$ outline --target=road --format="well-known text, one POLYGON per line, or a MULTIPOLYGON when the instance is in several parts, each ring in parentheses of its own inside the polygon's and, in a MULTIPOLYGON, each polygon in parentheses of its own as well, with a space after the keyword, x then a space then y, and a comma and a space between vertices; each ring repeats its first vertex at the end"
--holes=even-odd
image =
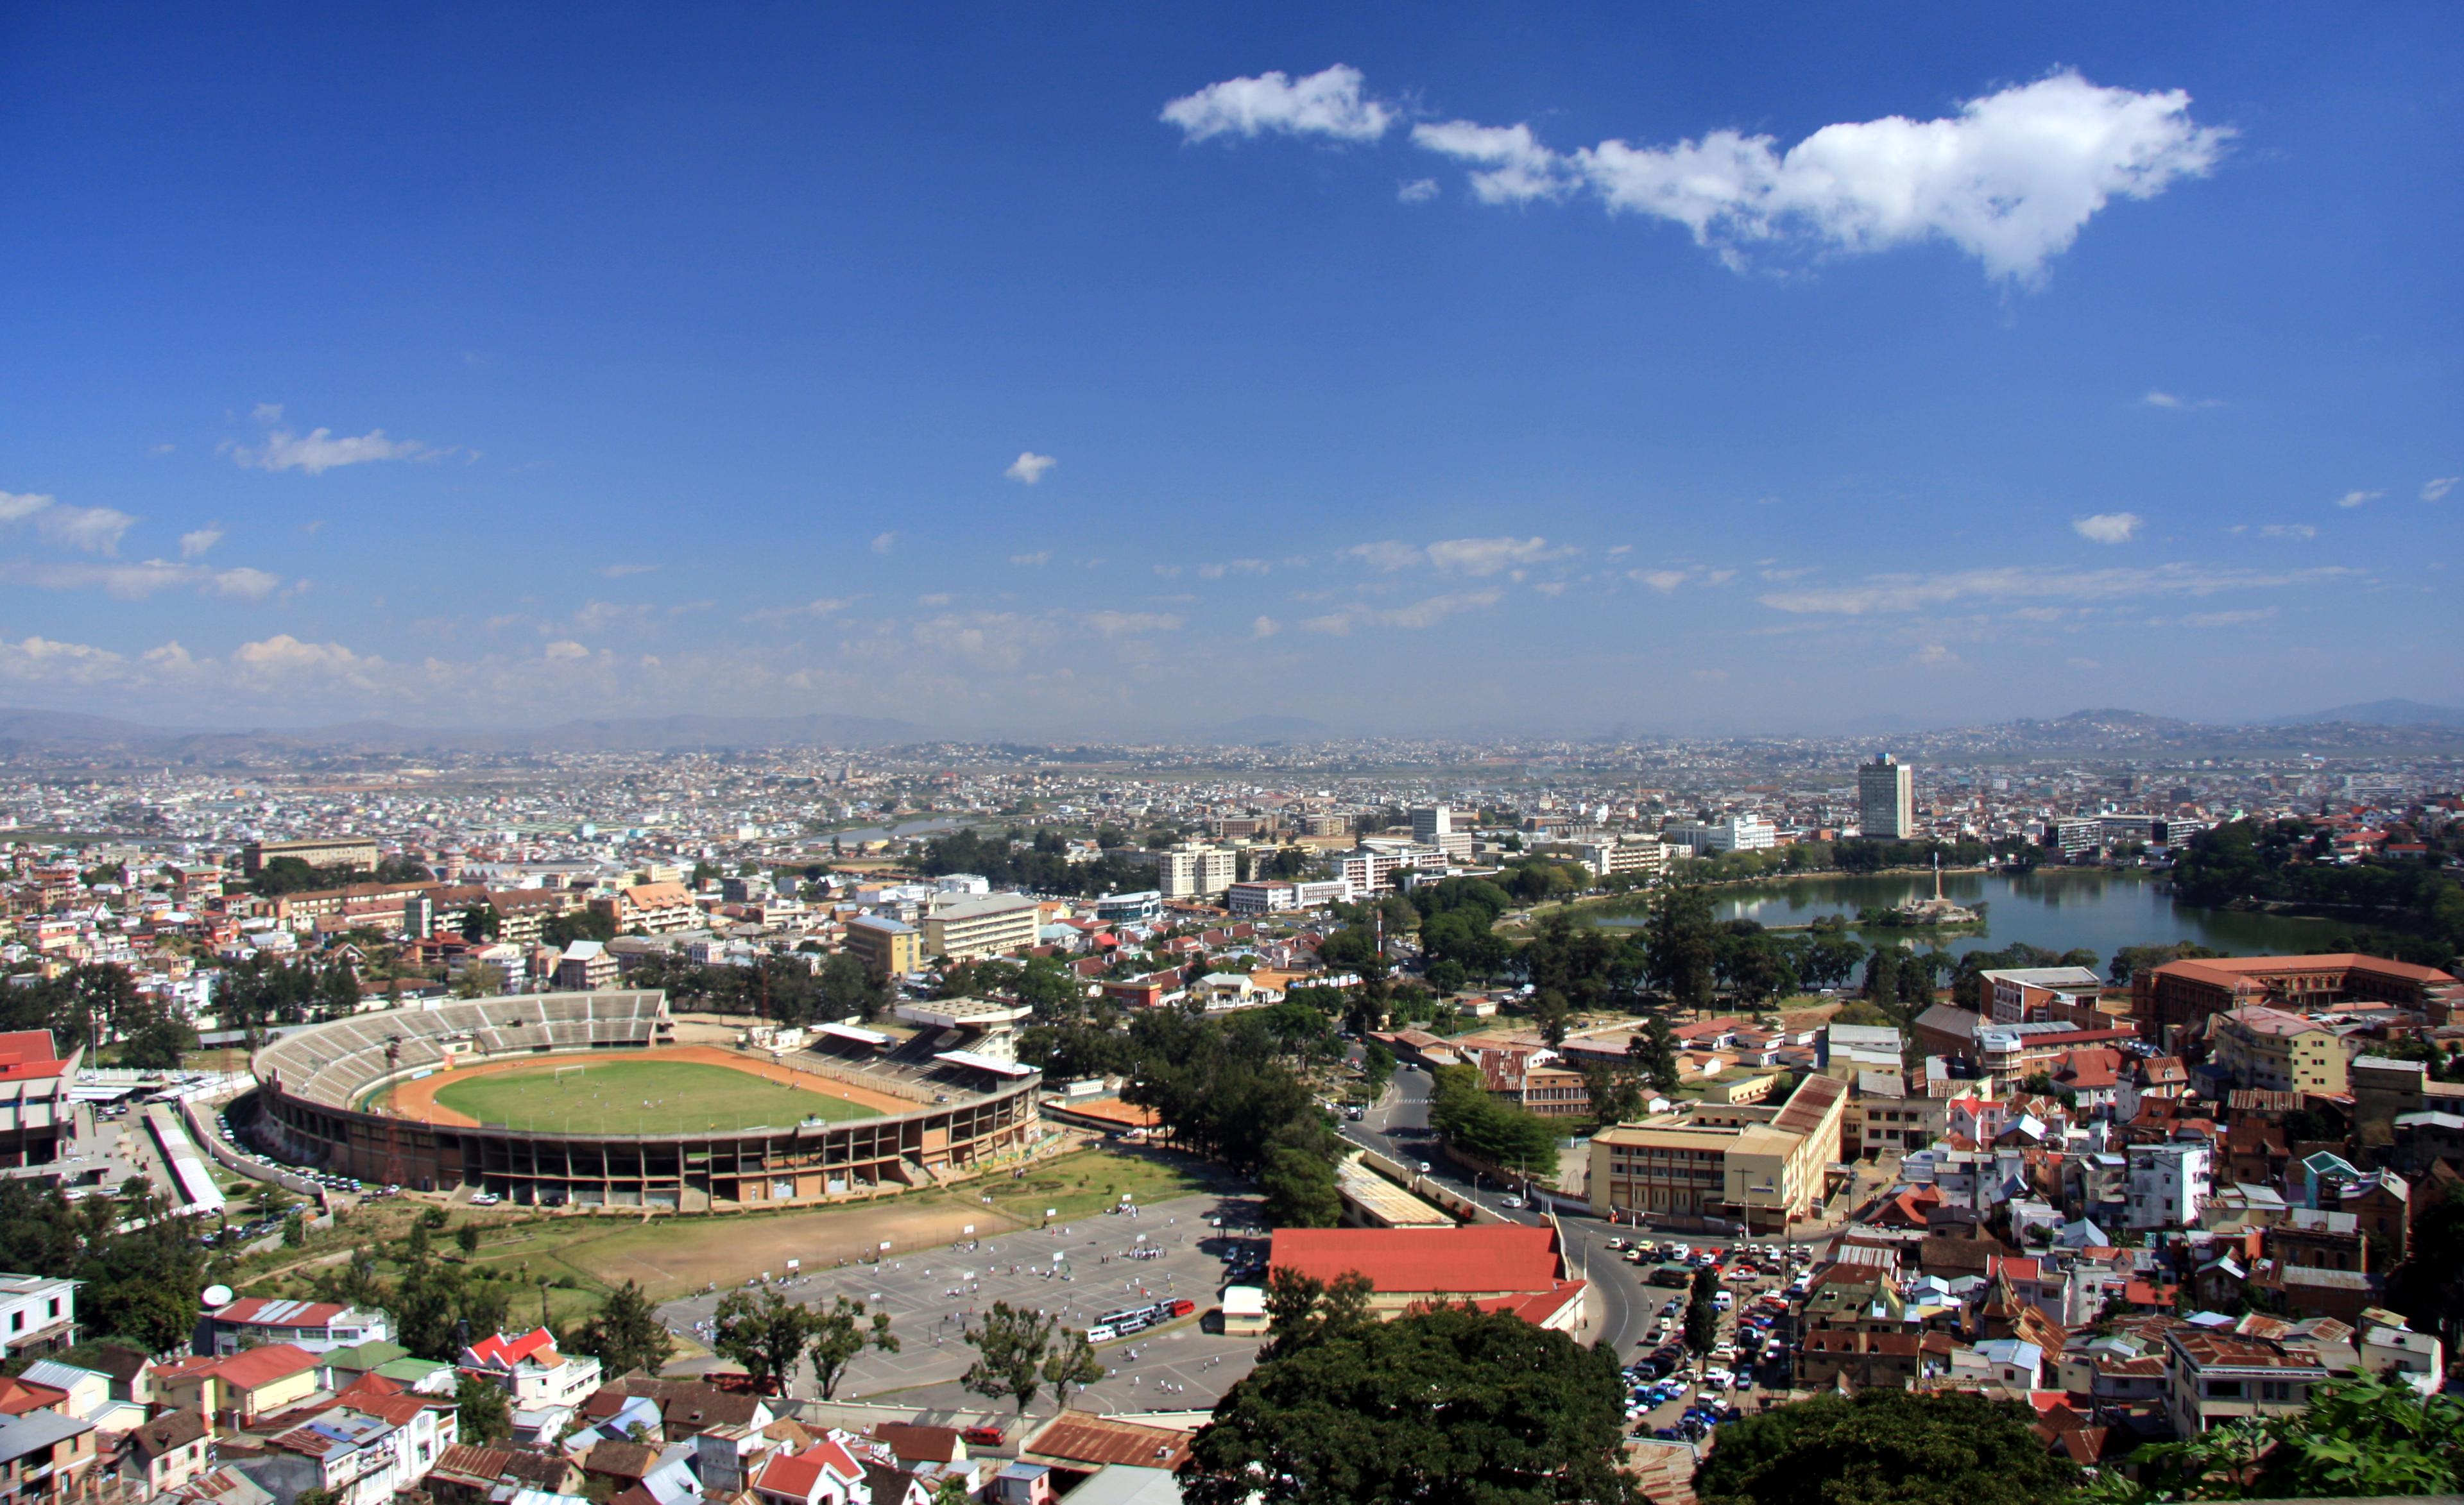
MULTIPOLYGON (((1432 1078, 1415 1067, 1397 1066, 1390 1091, 1360 1122, 1343 1125, 1347 1137, 1408 1166, 1429 1164, 1429 1180, 1527 1226, 1542 1223, 1540 1214, 1503 1206, 1508 1190, 1484 1178, 1476 1178, 1441 1153, 1428 1124, 1432 1078)), ((1560 1214, 1559 1223, 1567 1238, 1569 1257, 1592 1284, 1590 1338, 1610 1342, 1623 1363, 1644 1352, 1658 1308, 1670 1293, 1643 1284, 1647 1270, 1629 1265, 1608 1247, 1610 1239, 1635 1236, 1634 1229, 1616 1227, 1586 1214, 1560 1214)), ((1732 1241, 1724 1237, 1690 1234, 1645 1234, 1660 1239, 1678 1238, 1698 1249, 1727 1249, 1732 1241)))

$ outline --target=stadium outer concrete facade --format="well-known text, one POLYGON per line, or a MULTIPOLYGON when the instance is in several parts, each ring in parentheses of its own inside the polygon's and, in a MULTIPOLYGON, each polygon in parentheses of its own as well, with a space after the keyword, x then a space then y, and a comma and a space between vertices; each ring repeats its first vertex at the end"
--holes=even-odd
POLYGON ((970 1086, 963 1068, 942 1067, 921 1079, 817 1061, 812 1068, 919 1104, 914 1111, 864 1120, 693 1134, 591 1134, 539 1132, 499 1125, 456 1126, 402 1117, 367 1105, 393 1085, 446 1066, 641 1052, 662 1043, 671 1030, 663 993, 609 992, 503 996, 364 1014, 297 1030, 259 1051, 251 1065, 260 1088, 253 1132, 267 1150, 369 1183, 439 1190, 469 1186, 518 1204, 723 1211, 809 1204, 958 1179, 1034 1147, 1041 1132, 1035 1072, 970 1086))

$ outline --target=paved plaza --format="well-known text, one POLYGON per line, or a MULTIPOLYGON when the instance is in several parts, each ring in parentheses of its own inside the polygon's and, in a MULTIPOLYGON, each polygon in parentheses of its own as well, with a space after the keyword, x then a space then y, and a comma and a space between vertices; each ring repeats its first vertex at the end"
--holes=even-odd
MULTIPOLYGON (((836 1399, 886 1401, 926 1408, 1012 1410, 1013 1402, 990 1403, 962 1391, 957 1382, 977 1354, 961 1336, 968 1321, 997 1301, 1058 1315, 1065 1328, 1086 1328, 1100 1314, 1160 1300, 1187 1298, 1198 1308, 1191 1318, 1098 1346, 1111 1375, 1073 1401, 1081 1408, 1126 1410, 1205 1408, 1249 1368, 1260 1340, 1211 1333, 1228 1254, 1265 1250, 1254 1196, 1204 1193, 1126 1211, 923 1251, 891 1251, 875 1263, 774 1274, 774 1285, 800 1303, 825 1307, 842 1295, 891 1314, 902 1351, 891 1355, 867 1349, 840 1383, 836 1399)), ((659 1311, 671 1330, 704 1349, 711 1343, 709 1321, 723 1292, 708 1292, 667 1303, 659 1311)), ((802 1366, 789 1390, 799 1399, 817 1396, 809 1366, 802 1366)), ((667 1367, 670 1374, 690 1375, 716 1361, 686 1357, 667 1367)), ((1050 1414, 1049 1391, 1037 1402, 1037 1414, 1050 1414)))

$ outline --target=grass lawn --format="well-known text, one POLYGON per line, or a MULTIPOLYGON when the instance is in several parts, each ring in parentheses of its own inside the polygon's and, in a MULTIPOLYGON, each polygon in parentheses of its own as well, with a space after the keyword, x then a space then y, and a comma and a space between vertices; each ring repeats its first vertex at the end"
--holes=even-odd
POLYGON ((841 1121, 879 1116, 876 1110, 836 1097, 773 1082, 726 1067, 690 1061, 590 1060, 575 1071, 573 1061, 549 1059, 532 1067, 471 1077, 438 1090, 438 1103, 482 1122, 547 1131, 592 1133, 683 1133, 792 1125, 809 1118, 841 1121))

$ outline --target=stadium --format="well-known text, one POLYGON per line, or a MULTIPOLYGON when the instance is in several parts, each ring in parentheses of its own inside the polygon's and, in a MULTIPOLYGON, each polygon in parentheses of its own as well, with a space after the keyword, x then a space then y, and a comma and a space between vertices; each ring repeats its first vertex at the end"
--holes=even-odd
POLYGON ((255 1112, 246 1131, 271 1155, 366 1182, 434 1191, 468 1188, 523 1205, 718 1211, 812 1204, 964 1178, 1034 1147, 1040 1130, 1035 1070, 964 1049, 969 1021, 933 1005, 912 1041, 840 1023, 819 1026, 811 1050, 772 1053, 677 1044, 663 993, 619 991, 499 996, 356 1015, 291 1032, 254 1056, 255 1112))

